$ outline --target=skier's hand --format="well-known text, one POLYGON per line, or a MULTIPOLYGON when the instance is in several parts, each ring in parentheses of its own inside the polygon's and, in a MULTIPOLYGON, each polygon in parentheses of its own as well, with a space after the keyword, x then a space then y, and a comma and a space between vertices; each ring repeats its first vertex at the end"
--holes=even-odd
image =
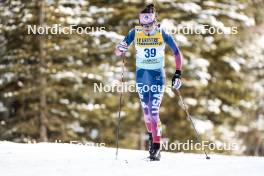
POLYGON ((128 48, 128 46, 126 42, 123 41, 119 43, 116 48, 115 52, 116 56, 120 56, 126 52, 127 52, 128 48))
POLYGON ((181 85, 182 85, 181 78, 181 70, 176 70, 176 71, 172 79, 172 88, 177 89, 177 90, 180 89, 181 85))

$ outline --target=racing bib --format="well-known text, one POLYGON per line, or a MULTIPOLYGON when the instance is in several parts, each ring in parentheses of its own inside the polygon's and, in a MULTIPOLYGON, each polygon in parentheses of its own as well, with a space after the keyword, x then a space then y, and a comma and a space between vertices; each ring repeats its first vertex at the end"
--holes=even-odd
POLYGON ((164 56, 165 44, 163 40, 162 34, 160 29, 158 29, 156 33, 153 35, 149 36, 145 35, 141 26, 136 26, 135 29, 135 40, 134 40, 136 52, 136 66, 140 68, 147 69, 159 69, 164 67, 164 56))

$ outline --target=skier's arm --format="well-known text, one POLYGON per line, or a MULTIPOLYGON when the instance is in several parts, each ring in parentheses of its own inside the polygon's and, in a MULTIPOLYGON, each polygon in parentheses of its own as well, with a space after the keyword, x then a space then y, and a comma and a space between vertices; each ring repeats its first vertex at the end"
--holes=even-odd
POLYGON ((180 88, 182 83, 181 82, 181 78, 182 62, 182 56, 179 49, 176 44, 175 39, 174 41, 173 37, 163 31, 162 30, 162 35, 164 40, 169 46, 172 50, 175 56, 176 70, 173 76, 172 81, 172 86, 173 88, 178 89, 180 88))
POLYGON ((130 30, 128 34, 124 39, 123 42, 126 42, 128 46, 134 41, 135 33, 135 28, 134 28, 130 30))
POLYGON ((126 37, 118 44, 116 48, 115 53, 118 56, 120 56, 127 51, 130 44, 134 41, 135 33, 135 29, 133 29, 135 28, 131 29, 126 37))
POLYGON ((182 66, 182 56, 180 51, 175 41, 172 36, 168 34, 164 31, 162 31, 162 35, 164 40, 169 46, 172 50, 174 54, 175 58, 176 68, 176 70, 180 70, 181 72, 182 66))

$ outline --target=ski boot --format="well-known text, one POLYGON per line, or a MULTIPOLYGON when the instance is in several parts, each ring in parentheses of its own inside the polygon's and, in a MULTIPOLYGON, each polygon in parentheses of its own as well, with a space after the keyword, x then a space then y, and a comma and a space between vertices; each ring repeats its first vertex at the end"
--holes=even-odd
POLYGON ((153 142, 152 133, 148 133, 149 137, 148 142, 148 149, 150 156, 153 150, 153 142))
POLYGON ((153 147, 150 153, 150 161, 159 161, 161 157, 160 151, 161 153, 160 148, 160 143, 153 143, 153 147))

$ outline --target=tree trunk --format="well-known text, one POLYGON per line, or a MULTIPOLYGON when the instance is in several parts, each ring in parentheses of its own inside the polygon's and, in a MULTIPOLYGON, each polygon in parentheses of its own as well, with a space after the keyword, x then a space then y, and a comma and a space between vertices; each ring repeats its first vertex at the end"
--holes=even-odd
MULTIPOLYGON (((46 91, 45 93, 47 81, 45 75, 45 60, 44 41, 44 37, 41 35, 38 36, 39 51, 40 69, 40 93, 40 107, 39 112, 40 112, 39 116, 40 132, 40 141, 44 142, 47 141, 48 141, 47 132, 47 126, 46 107, 47 103, 46 102, 46 91)), ((43 26, 44 24, 44 2, 43 0, 39 0, 38 3, 39 11, 38 18, 39 22, 39 26, 43 26)))

